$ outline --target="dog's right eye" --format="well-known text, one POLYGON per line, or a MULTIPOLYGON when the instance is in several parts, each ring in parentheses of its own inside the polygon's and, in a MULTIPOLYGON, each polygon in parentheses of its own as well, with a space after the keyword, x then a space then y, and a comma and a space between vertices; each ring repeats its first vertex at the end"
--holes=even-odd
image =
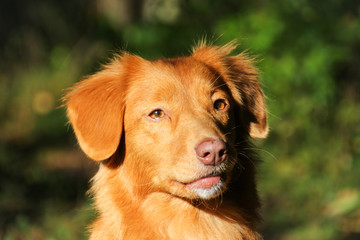
POLYGON ((214 109, 215 109, 219 111, 221 111, 226 110, 226 109, 228 106, 227 102, 225 101, 227 100, 222 99, 218 99, 213 103, 214 109))
POLYGON ((164 117, 165 116, 165 112, 164 111, 160 109, 155 109, 157 110, 152 111, 148 116, 152 119, 156 120, 164 117))

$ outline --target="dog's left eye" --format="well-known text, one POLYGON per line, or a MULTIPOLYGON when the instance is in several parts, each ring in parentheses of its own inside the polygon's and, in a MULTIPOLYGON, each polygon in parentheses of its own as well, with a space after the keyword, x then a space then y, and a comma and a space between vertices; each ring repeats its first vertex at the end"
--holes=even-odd
POLYGON ((149 117, 155 120, 162 118, 165 116, 165 112, 164 111, 160 109, 157 109, 153 111, 149 114, 149 117))
POLYGON ((219 111, 225 110, 226 109, 228 105, 225 99, 218 99, 213 103, 214 109, 215 109, 219 111))

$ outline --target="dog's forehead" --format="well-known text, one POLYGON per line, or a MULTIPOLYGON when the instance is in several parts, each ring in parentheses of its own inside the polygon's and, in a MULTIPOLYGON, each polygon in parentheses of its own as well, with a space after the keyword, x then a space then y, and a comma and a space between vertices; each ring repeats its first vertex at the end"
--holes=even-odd
POLYGON ((133 81, 130 93, 133 96, 129 97, 133 99, 135 98, 146 102, 157 101, 165 101, 173 99, 176 101, 188 100, 192 99, 195 100, 203 97, 204 96, 209 96, 216 83, 219 79, 207 66, 189 57, 186 58, 164 59, 148 62, 137 76, 135 81, 133 81))

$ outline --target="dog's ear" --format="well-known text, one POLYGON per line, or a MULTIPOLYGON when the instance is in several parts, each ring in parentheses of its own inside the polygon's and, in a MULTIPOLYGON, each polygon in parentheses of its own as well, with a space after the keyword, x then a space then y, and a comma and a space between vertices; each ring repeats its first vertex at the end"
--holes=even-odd
POLYGON ((88 77, 84 80, 78 83, 68 92, 64 98, 67 109, 67 114, 73 127, 75 133, 80 146, 85 153, 92 159, 98 161, 105 160, 114 154, 119 144, 122 133, 123 121, 123 116, 125 108, 125 96, 127 85, 125 78, 124 57, 116 57, 112 62, 104 67, 104 69, 97 73, 88 77))
POLYGON ((202 62, 215 71, 222 77, 228 86, 238 107, 236 110, 239 111, 247 132, 254 138, 265 138, 268 133, 267 114, 264 97, 259 84, 257 69, 255 68, 251 59, 242 54, 235 56, 227 56, 238 46, 233 42, 221 47, 211 46, 207 46, 203 43, 194 50, 193 57, 202 62))
POLYGON ((245 123, 248 127, 249 135, 254 138, 265 138, 268 134, 269 130, 267 122, 267 112, 265 104, 264 96, 259 84, 257 71, 250 59, 243 55, 240 55, 232 57, 227 57, 226 64, 231 72, 229 77, 228 84, 237 104, 239 104, 243 119, 245 123))

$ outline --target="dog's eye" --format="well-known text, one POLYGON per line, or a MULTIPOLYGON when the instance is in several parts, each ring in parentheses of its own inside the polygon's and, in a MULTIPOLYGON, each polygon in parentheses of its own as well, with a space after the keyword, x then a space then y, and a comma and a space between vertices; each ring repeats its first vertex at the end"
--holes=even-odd
POLYGON ((215 110, 221 111, 226 109, 228 105, 226 101, 223 99, 217 99, 214 103, 213 105, 215 110))
POLYGON ((153 111, 149 114, 149 117, 156 120, 157 119, 163 118, 165 115, 164 111, 160 109, 157 109, 153 111))

